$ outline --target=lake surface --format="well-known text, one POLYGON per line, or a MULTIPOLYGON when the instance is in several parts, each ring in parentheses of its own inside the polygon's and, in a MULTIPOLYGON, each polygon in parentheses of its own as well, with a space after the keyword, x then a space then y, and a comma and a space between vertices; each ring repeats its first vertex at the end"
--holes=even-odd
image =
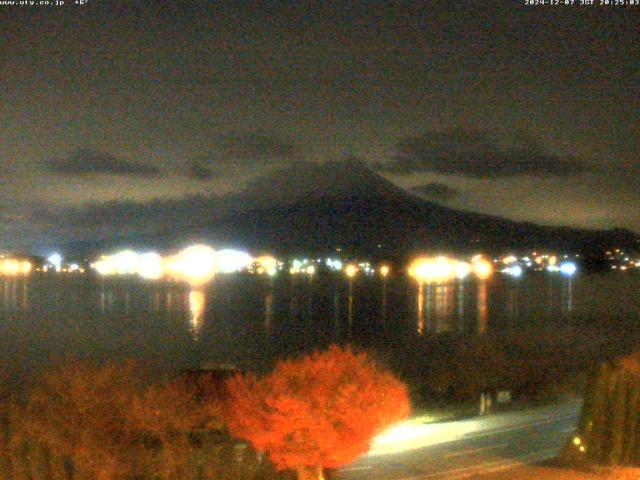
POLYGON ((134 278, 100 278, 89 275, 37 274, 22 278, 0 278, 0 361, 15 371, 27 371, 47 365, 50 359, 68 355, 104 359, 141 358, 162 366, 193 368, 208 362, 234 364, 241 366, 266 366, 276 358, 325 346, 332 342, 353 342, 365 346, 388 345, 415 345, 417 340, 443 334, 473 335, 535 329, 554 329, 575 321, 599 321, 605 318, 640 319, 640 275, 636 272, 597 274, 578 274, 573 279, 554 274, 533 272, 516 279, 497 274, 486 282, 472 280, 420 287, 404 275, 387 279, 359 276, 350 283, 343 276, 333 275, 263 277, 243 274, 220 276, 202 290, 191 290, 188 286, 176 283, 145 281, 134 278))

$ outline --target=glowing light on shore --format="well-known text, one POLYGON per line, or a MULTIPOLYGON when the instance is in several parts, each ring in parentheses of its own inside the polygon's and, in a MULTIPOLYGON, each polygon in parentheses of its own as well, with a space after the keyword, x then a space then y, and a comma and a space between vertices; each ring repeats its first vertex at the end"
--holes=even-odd
POLYGON ((31 262, 25 260, 9 259, 4 259, 0 261, 0 274, 10 276, 21 275, 25 275, 30 273, 32 269, 32 265, 31 262))
POLYGON ((140 254, 138 260, 137 273, 141 276, 146 279, 154 280, 162 278, 165 274, 164 263, 160 255, 154 252, 140 254))
POLYGON ((493 273, 493 267, 489 261, 480 256, 476 256, 472 261, 472 269, 474 274, 481 280, 485 280, 489 278, 493 273))
POLYGON ((508 265, 516 262, 519 260, 514 255, 510 255, 503 258, 502 262, 506 265, 508 265))
POLYGON ((327 260, 326 258, 326 264, 331 270, 338 271, 342 271, 343 267, 343 264, 341 260, 328 258, 327 260))
POLYGON ((305 271, 307 274, 312 276, 313 275, 316 273, 316 269, 315 266, 311 265, 307 267, 305 271))
POLYGON ((167 259, 166 266, 168 274, 176 279, 183 280, 194 286, 200 286, 208 282, 215 276, 216 270, 216 252, 210 247, 203 245, 194 245, 183 250, 176 255, 167 259))
POLYGON ((523 272, 522 268, 518 265, 513 265, 501 271, 513 277, 514 277, 518 278, 522 276, 523 272))
POLYGON ((457 262, 446 257, 421 257, 412 262, 409 268, 409 274, 420 283, 433 282, 445 282, 454 279, 456 275, 456 266, 457 262))
POLYGON ((270 276, 274 276, 277 271, 277 260, 272 256, 268 255, 264 255, 255 259, 255 261, 258 265, 266 273, 270 276))
POLYGON ((124 250, 113 255, 107 256, 103 256, 91 266, 102 275, 119 275, 136 274, 138 270, 139 255, 130 250, 124 250))
POLYGON ((348 278, 354 278, 358 271, 358 267, 352 264, 350 264, 345 267, 345 273, 348 278))
POLYGON ((55 269, 58 273, 61 269, 62 263, 62 256, 58 253, 53 253, 47 258, 47 262, 51 264, 55 269))
POLYGON ((218 273, 231 273, 243 270, 249 267, 253 261, 253 259, 247 252, 230 249, 226 249, 214 253, 215 257, 216 271, 218 273))
MULTIPOLYGON (((200 286, 209 281, 218 273, 230 273, 243 270, 250 267, 255 260, 246 252, 230 249, 218 251, 205 245, 194 245, 183 250, 174 255, 164 258, 155 252, 137 253, 131 250, 125 250, 112 255, 101 257, 91 265, 100 275, 138 275, 146 279, 156 280, 166 277, 176 280, 185 281, 195 287, 200 286)), ((275 274, 277 267, 277 262, 273 257, 265 256, 259 259, 267 268, 261 267, 271 275, 275 274)))
POLYGON ((471 273, 472 269, 470 264, 466 262, 458 262, 455 267, 455 275, 458 279, 462 280, 465 278, 471 273))
POLYGON ((577 267, 575 263, 571 262, 564 262, 559 266, 559 270, 563 275, 568 276, 572 276, 576 273, 577 269, 577 267))
POLYGON ((388 276, 390 272, 390 267, 386 265, 382 265, 380 268, 380 275, 384 278, 388 276))

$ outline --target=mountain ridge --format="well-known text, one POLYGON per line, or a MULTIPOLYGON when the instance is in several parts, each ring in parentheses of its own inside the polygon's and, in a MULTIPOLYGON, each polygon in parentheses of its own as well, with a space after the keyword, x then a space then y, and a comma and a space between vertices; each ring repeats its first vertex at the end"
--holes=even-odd
POLYGON ((328 254, 339 250, 356 255, 402 257, 421 251, 460 252, 520 250, 542 248, 593 255, 607 248, 618 246, 640 249, 640 236, 625 229, 593 230, 539 225, 528 222, 520 222, 481 213, 457 210, 412 195, 376 173, 361 160, 320 163, 300 162, 259 177, 242 192, 223 200, 231 207, 223 216, 220 211, 201 211, 184 222, 175 232, 164 230, 102 242, 98 239, 91 245, 75 245, 78 250, 92 251, 119 246, 153 245, 157 248, 176 248, 192 241, 210 242, 218 245, 242 247, 256 252, 269 251, 280 254, 328 254))

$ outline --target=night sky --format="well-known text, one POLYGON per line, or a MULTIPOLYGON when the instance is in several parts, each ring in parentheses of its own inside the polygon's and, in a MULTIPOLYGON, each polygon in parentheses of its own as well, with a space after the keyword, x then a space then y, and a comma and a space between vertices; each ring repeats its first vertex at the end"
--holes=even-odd
POLYGON ((599 228, 624 227, 640 232, 640 7, 526 7, 523 1, 377 2, 165 1, 90 0, 86 6, 44 7, 0 6, 0 247, 42 250, 66 239, 123 234, 133 223, 162 225, 169 215, 198 215, 207 207, 227 209, 241 191, 259 196, 275 170, 290 169, 292 186, 299 173, 319 162, 362 160, 386 178, 416 195, 453 207, 546 224, 599 228))

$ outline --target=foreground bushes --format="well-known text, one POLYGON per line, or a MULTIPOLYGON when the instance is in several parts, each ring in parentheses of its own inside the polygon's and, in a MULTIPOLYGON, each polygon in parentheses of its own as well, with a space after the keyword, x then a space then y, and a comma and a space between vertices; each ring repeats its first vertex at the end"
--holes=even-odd
MULTIPOLYGON (((24 392, 0 391, 0 480, 260 480, 295 478, 294 469, 300 478, 322 478, 324 467, 336 467, 353 460, 368 450, 372 437, 387 425, 406 417, 410 411, 406 387, 389 372, 382 369, 366 354, 334 346, 327 351, 278 363, 271 374, 263 378, 239 374, 227 381, 214 372, 186 372, 175 378, 156 379, 135 363, 95 365, 74 361, 49 370, 24 392), (258 455, 250 446, 230 437, 220 419, 224 419, 231 433, 246 440, 268 455, 258 455), (278 473, 274 466, 286 472, 278 473)), ((0 380, 0 387, 9 384, 0 380)))
POLYGON ((199 479, 266 478, 270 467, 261 463, 248 449, 226 436, 219 421, 220 403, 213 398, 197 398, 181 380, 154 380, 134 364, 94 366, 83 362, 73 362, 45 373, 21 398, 6 391, 0 402, 0 477, 4 480, 58 480, 199 479))

